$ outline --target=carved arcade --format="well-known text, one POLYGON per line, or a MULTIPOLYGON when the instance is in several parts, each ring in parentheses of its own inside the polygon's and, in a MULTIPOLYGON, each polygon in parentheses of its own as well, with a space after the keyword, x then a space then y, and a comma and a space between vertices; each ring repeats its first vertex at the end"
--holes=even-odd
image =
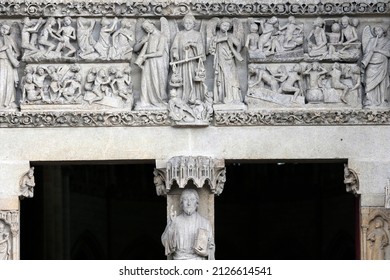
POLYGON ((390 213, 388 209, 382 208, 367 207, 363 207, 361 210, 362 217, 361 221, 362 237, 362 259, 371 260, 384 260, 389 258, 390 250, 389 242, 390 226, 390 213))
MULTIPOLYGON (((378 2, 375 7, 358 3, 341 4, 344 10, 350 9, 351 15, 341 17, 331 4, 323 6, 307 5, 303 10, 296 5, 290 6, 298 11, 287 18, 279 16, 281 5, 271 11, 266 3, 252 11, 252 4, 242 4, 242 10, 235 10, 236 4, 226 5, 229 17, 220 8, 227 4, 222 1, 219 5, 215 4, 206 18, 202 13, 205 4, 176 3, 177 7, 171 9, 172 14, 161 16, 171 4, 162 5, 159 9, 162 13, 146 19, 141 17, 148 14, 153 4, 145 5, 145 10, 137 9, 131 16, 127 14, 129 6, 124 10, 119 9, 121 17, 106 16, 100 18, 97 10, 95 17, 87 17, 86 5, 80 4, 77 14, 71 5, 68 16, 61 17, 55 12, 58 7, 52 7, 52 17, 28 17, 14 20, 12 24, 5 19, 1 23, 0 49, 1 69, 0 93, 1 109, 7 115, 15 116, 19 111, 31 117, 32 112, 56 113, 65 111, 75 115, 84 112, 91 114, 101 111, 114 110, 127 114, 134 111, 166 115, 171 125, 180 126, 206 126, 212 123, 219 124, 220 116, 225 115, 231 119, 238 113, 246 116, 266 110, 278 114, 288 113, 296 118, 302 108, 309 114, 323 114, 327 111, 343 115, 349 109, 370 112, 374 110, 388 110, 390 97, 388 64, 390 55, 389 20, 358 16, 364 12, 389 13, 378 2), (312 18, 298 16, 305 13, 318 15, 312 18), (182 19, 171 18, 171 15, 183 15, 182 19)), ((123 4, 112 4, 117 7, 123 4)))

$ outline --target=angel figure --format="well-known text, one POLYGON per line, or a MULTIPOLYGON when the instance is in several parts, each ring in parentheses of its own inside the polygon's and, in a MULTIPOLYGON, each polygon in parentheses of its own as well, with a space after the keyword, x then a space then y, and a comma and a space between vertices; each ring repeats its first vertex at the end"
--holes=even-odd
POLYGON ((11 32, 11 26, 5 23, 4 22, 0 28, 0 91, 0 110, 2 107, 9 108, 15 103, 16 91, 19 81, 17 70, 19 66, 19 62, 16 58, 21 54, 11 32))
POLYGON ((366 96, 364 104, 366 106, 382 106, 387 104, 389 100, 390 81, 389 76, 390 39, 388 38, 384 28, 381 26, 376 26, 372 28, 370 26, 366 26, 363 31, 362 39, 363 49, 363 54, 362 65, 365 70, 365 75, 364 79, 366 96))
POLYGON ((134 51, 140 51, 135 64, 142 68, 140 102, 136 106, 145 107, 155 106, 158 107, 166 107, 167 101, 167 86, 169 62, 169 28, 167 20, 163 17, 160 19, 161 23, 161 32, 150 20, 145 20, 142 24, 142 28, 146 31, 147 35, 144 36, 143 39, 134 46, 134 51))
POLYGON ((194 102, 195 100, 204 99, 204 84, 201 78, 197 80, 197 72, 203 71, 202 66, 205 59, 204 41, 203 41, 201 33, 195 29, 195 17, 191 14, 187 14, 183 19, 184 30, 178 32, 173 41, 171 49, 171 63, 175 78, 176 77, 180 77, 180 87, 177 88, 177 96, 185 102, 189 101, 194 102))
POLYGON ((242 98, 237 69, 236 60, 241 62, 243 59, 240 53, 242 45, 239 34, 243 34, 242 26, 240 22, 236 19, 231 20, 227 18, 223 18, 220 20, 211 20, 207 29, 208 31, 209 50, 210 54, 214 55, 214 69, 215 73, 214 82, 214 103, 223 103, 227 104, 232 103, 242 103, 242 98), (215 31, 215 27, 219 27, 219 31, 215 31), (229 32, 232 28, 234 24, 233 32, 229 32), (211 31, 214 36, 211 36, 211 31), (216 25, 212 23, 217 23, 216 25))

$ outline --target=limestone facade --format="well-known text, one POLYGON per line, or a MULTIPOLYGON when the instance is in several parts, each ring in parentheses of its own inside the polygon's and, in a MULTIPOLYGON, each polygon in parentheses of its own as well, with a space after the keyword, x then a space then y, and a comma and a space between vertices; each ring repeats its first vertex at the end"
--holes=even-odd
POLYGON ((214 195, 223 195, 224 182, 230 178, 224 171, 225 161, 284 161, 345 161, 345 190, 360 197, 361 259, 390 259, 389 232, 390 126, 390 1, 272 1, 199 0, 192 1, 116 1, 109 4, 98 1, 32 1, 1 4, 0 21, 0 134, 2 141, 0 152, 0 259, 19 259, 20 198, 33 199, 35 184, 31 162, 62 162, 156 160, 156 169, 149 179, 155 183, 158 195, 167 196, 167 214, 172 207, 179 212, 179 195, 184 187, 197 188, 199 195, 199 213, 208 219, 214 231, 214 195))

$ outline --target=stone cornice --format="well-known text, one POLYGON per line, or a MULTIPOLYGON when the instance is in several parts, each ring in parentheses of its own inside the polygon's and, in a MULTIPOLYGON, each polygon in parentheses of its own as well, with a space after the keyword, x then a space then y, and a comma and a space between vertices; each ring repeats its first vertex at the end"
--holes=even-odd
POLYGON ((360 0, 352 1, 342 1, 330 0, 320 1, 316 0, 290 1, 286 2, 281 0, 273 1, 269 0, 261 1, 248 0, 244 1, 226 0, 217 0, 205 1, 201 0, 191 1, 177 1, 173 0, 165 1, 127 1, 123 0, 111 1, 85 0, 87 1, 75 0, 62 0, 52 1, 48 0, 36 1, 24 1, 20 0, 14 1, 0 1, 0 16, 104 16, 120 16, 131 17, 160 16, 171 17, 182 16, 190 12, 195 15, 200 16, 251 16, 288 15, 337 15, 354 14, 358 15, 367 14, 390 14, 390 3, 388 0, 378 1, 373 0, 369 1, 360 0))
MULTIPOLYGON (((390 110, 348 110, 340 111, 334 110, 312 111, 307 110, 293 111, 283 111, 258 111, 228 112, 216 111, 213 120, 212 125, 219 126, 300 126, 315 125, 319 126, 324 125, 390 125, 390 110)), ((0 113, 0 128, 45 127, 136 127, 159 126, 170 126, 171 122, 166 111, 132 111, 130 112, 34 112, 13 113, 7 112, 0 113)))

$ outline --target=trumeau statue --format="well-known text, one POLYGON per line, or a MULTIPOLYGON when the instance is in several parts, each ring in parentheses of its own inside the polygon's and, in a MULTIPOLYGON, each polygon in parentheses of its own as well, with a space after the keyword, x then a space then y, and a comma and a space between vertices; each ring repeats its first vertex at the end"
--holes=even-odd
POLYGON ((182 212, 181 214, 177 215, 172 206, 169 216, 169 220, 166 228, 162 236, 162 242, 165 248, 165 253, 169 259, 178 260, 203 260, 207 259, 212 260, 214 259, 215 247, 212 228, 209 221, 198 213, 199 195, 195 189, 184 189, 180 197, 180 204, 182 212))

